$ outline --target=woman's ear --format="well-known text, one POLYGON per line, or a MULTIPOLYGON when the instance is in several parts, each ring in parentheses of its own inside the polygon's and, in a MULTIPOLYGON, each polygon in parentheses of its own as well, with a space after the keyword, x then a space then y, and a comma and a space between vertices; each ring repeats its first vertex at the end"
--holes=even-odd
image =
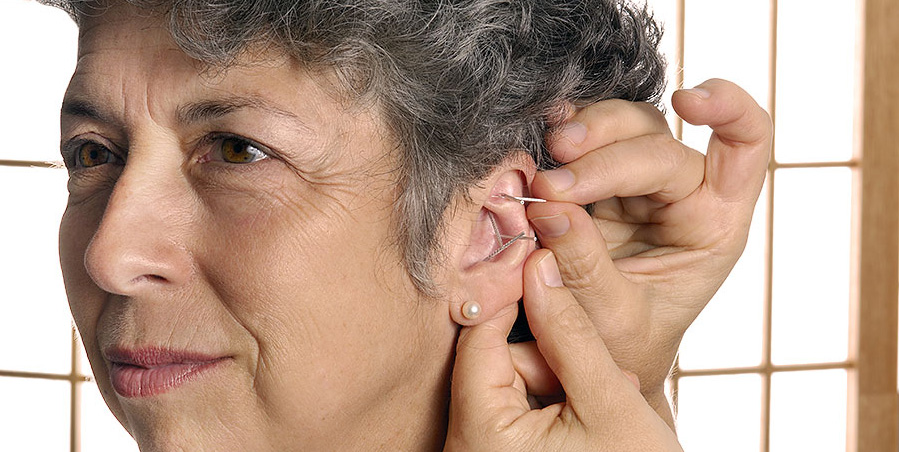
POLYGON ((469 191, 471 203, 463 202, 468 207, 456 209, 451 226, 456 230, 449 235, 454 236, 450 259, 455 268, 454 285, 449 307, 452 320, 461 325, 473 325, 490 318, 501 309, 518 301, 522 295, 522 278, 523 264, 527 256, 536 249, 535 234, 526 217, 524 203, 510 197, 528 196, 528 187, 536 172, 535 164, 528 154, 520 152, 509 158, 500 165, 483 181, 469 191))

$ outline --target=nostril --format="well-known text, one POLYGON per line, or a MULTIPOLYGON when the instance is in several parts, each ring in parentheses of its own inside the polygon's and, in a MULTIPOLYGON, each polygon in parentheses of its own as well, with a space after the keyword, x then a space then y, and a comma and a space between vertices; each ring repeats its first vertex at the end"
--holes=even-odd
POLYGON ((179 216, 181 212, 189 213, 182 203, 189 203, 193 198, 185 194, 180 179, 180 173, 170 172, 161 172, 154 166, 151 172, 150 163, 132 158, 117 180, 114 188, 107 201, 104 211, 84 252, 84 262, 87 273, 100 288, 106 292, 121 295, 134 295, 145 290, 155 291, 165 287, 179 286, 189 281, 192 271, 191 254, 184 242, 190 222, 179 216))
POLYGON ((162 258, 150 260, 144 259, 129 259, 125 253, 118 253, 119 258, 109 262, 97 261, 97 254, 92 261, 93 265, 87 264, 87 272, 96 284, 104 291, 120 295, 134 295, 143 290, 155 290, 163 286, 179 285, 185 283, 189 277, 189 265, 185 265, 178 261, 178 255, 167 259, 162 258))
POLYGON ((144 282, 156 283, 159 282, 165 282, 168 280, 164 277, 159 275, 151 274, 146 275, 142 275, 133 279, 131 284, 138 284, 144 282))
POLYGON ((101 229, 85 252, 85 267, 88 274, 97 286, 106 292, 122 295, 134 295, 143 290, 157 290, 163 286, 182 285, 190 278, 191 268, 189 254, 181 247, 173 244, 168 240, 161 240, 154 234, 132 234, 128 240, 121 239, 122 234, 118 234, 110 228, 105 229, 101 229))

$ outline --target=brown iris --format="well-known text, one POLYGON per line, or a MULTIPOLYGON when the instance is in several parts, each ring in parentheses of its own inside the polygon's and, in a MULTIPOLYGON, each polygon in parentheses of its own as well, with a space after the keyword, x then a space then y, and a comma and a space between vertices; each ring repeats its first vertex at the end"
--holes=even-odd
POLYGON ((221 142, 221 154, 223 162, 232 163, 250 163, 265 157, 264 154, 256 147, 246 141, 234 138, 224 138, 221 142))
POLYGON ((113 157, 111 152, 103 146, 93 142, 89 142, 81 145, 78 150, 77 157, 79 166, 86 168, 98 166, 109 162, 113 157))

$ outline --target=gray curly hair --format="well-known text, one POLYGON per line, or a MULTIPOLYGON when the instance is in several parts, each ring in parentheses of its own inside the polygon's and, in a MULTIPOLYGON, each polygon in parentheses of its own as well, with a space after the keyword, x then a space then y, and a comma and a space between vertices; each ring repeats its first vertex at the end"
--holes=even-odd
MULTIPOLYGON (((436 294, 430 269, 443 258, 439 246, 444 215, 453 198, 484 177, 515 150, 526 150, 543 169, 554 164, 542 143, 552 120, 566 104, 580 105, 613 98, 657 103, 664 88, 665 61, 658 51, 661 30, 645 7, 621 0, 125 0, 132 4, 166 16, 171 35, 187 54, 216 68, 231 65, 251 46, 277 49, 308 65, 334 68, 352 97, 371 96, 399 149, 398 192, 394 214, 398 242, 411 278, 423 293, 436 294)), ((96 15, 105 0, 39 0, 68 11, 78 23, 85 16, 96 15)))

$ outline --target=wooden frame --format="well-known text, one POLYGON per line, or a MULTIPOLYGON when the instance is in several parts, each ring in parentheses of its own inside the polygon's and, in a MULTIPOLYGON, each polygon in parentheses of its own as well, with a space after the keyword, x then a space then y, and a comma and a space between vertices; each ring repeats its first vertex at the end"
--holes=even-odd
MULTIPOLYGON (((759 374, 762 378, 762 411, 761 450, 769 449, 770 381, 772 373, 808 370, 846 369, 848 373, 847 452, 896 452, 899 448, 899 397, 897 393, 897 343, 899 316, 899 189, 899 41, 899 3, 895 0, 859 0, 859 53, 861 60, 857 82, 856 140, 853 160, 846 162, 779 163, 772 159, 769 169, 768 209, 773 205, 775 173, 778 169, 797 168, 849 167, 854 173, 853 229, 850 332, 849 356, 845 362, 773 366, 770 357, 771 280, 770 267, 771 246, 769 242, 766 297, 764 361, 762 365, 743 368, 690 370, 680 372, 671 384, 675 389, 679 378, 708 375, 759 374)), ((92 377, 80 374, 78 344, 73 332, 71 370, 69 374, 49 374, 0 370, 0 376, 67 381, 71 383, 70 451, 80 451, 80 386, 92 377)), ((769 0, 772 12, 771 61, 769 111, 775 116, 777 17, 777 0, 769 0)), ((678 66, 675 83, 682 87, 683 35, 685 0, 677 0, 678 66)), ((51 162, 0 160, 0 167, 55 167, 51 162)), ((675 123, 676 134, 681 135, 682 122, 675 123)), ((769 236, 773 220, 769 209, 769 236)))
POLYGON ((863 22, 861 41, 862 61, 859 96, 861 104, 857 109, 856 158, 862 163, 855 176, 855 216, 859 233, 854 234, 852 305, 850 331, 850 358, 857 364, 849 376, 847 451, 856 452, 897 451, 899 447, 899 408, 897 401, 897 306, 899 302, 899 181, 899 71, 899 5, 893 0, 867 0, 862 2, 861 15, 863 22))
MULTIPOLYGON (((899 34, 899 5, 893 0, 858 0, 858 53, 860 62, 856 79, 855 145, 853 159, 843 162, 779 163, 772 157, 768 172, 767 210, 766 281, 763 333, 763 362, 758 366, 736 368, 677 370, 671 383, 676 404, 678 380, 685 377, 718 375, 755 374, 762 376, 762 413, 760 439, 761 451, 768 452, 770 444, 770 386, 772 373, 809 370, 844 369, 848 372, 847 431, 846 451, 851 452, 899 451, 899 398, 897 391, 897 326, 899 319, 899 179, 899 34), (773 211, 777 170, 788 168, 821 168, 845 167, 853 169, 853 232, 850 297, 849 354, 846 361, 839 362, 776 366, 771 363, 771 315, 772 311, 771 270, 773 211)), ((769 111, 774 119, 776 113, 776 69, 778 0, 770 0, 771 18, 769 111)), ((678 0, 678 85, 682 84, 682 64, 684 52, 683 26, 686 0, 678 0)), ((676 131, 680 137, 681 127, 677 123, 676 131)))

